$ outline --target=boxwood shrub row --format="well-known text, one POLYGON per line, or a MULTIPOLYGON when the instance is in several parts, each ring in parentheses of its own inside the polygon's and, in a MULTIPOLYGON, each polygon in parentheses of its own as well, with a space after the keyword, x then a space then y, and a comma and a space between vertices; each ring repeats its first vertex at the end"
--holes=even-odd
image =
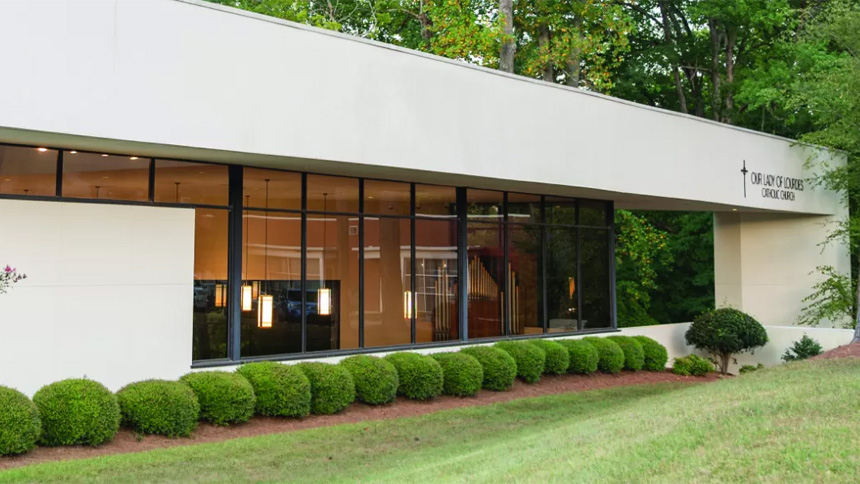
POLYGON ((0 386, 0 456, 26 453, 38 444, 48 446, 75 445, 100 445, 113 439, 121 425, 143 434, 155 434, 173 437, 190 436, 202 419, 218 426, 246 422, 254 415, 301 418, 310 414, 326 415, 340 412, 356 400, 371 405, 389 404, 399 395, 416 400, 428 400, 442 394, 460 397, 475 396, 481 388, 494 391, 509 391, 517 377, 528 383, 535 383, 545 374, 590 374, 598 370, 608 373, 619 373, 622 369, 664 371, 667 359, 667 350, 651 338, 612 336, 604 338, 590 337, 574 340, 531 340, 499 342, 492 346, 466 347, 457 352, 438 353, 429 356, 410 352, 393 353, 383 358, 365 355, 349 357, 336 364, 309 362, 289 365, 273 362, 255 362, 242 365, 235 372, 217 371, 192 372, 175 381, 149 380, 129 384, 114 394, 98 382, 85 379, 69 379, 49 384, 38 391, 31 400, 16 390, 0 386))

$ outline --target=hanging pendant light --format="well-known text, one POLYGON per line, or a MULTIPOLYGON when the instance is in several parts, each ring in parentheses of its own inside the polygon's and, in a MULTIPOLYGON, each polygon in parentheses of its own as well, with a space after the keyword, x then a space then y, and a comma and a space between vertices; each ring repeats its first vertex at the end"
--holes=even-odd
MULTIPOLYGON (((246 280, 241 287, 241 307, 243 312, 248 312, 252 311, 253 298, 254 300, 257 296, 252 293, 252 287, 247 280, 248 267, 250 264, 248 253, 249 224, 247 215, 246 214, 245 219, 245 276, 246 280)), ((250 196, 246 195, 245 207, 249 206, 249 200, 250 196)))
POLYGON ((331 289, 325 288, 320 288, 318 291, 318 313, 323 316, 327 316, 331 315, 332 306, 331 295, 331 289))
POLYGON ((404 319, 412 319, 413 307, 412 292, 408 290, 404 292, 404 299, 403 303, 404 307, 404 319))
MULTIPOLYGON (((258 299, 258 328, 263 329, 267 329, 272 327, 273 311, 273 296, 260 291, 258 299)), ((264 257, 265 261, 264 280, 268 281, 268 210, 265 216, 264 247, 264 257)), ((268 201, 269 185, 270 179, 266 179, 266 199, 265 208, 268 209, 268 201)))
POLYGON ((226 284, 217 283, 215 286, 215 307, 221 308, 226 306, 226 284))
POLYGON ((248 312, 252 310, 253 299, 252 292, 252 286, 246 284, 241 287, 241 303, 243 312, 248 312))

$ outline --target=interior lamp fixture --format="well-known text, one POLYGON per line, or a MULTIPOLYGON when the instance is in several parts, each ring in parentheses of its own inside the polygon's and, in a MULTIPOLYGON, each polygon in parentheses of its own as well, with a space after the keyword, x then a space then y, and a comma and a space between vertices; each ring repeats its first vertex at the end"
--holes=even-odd
POLYGON ((129 160, 136 160, 139 158, 135 156, 133 156, 129 158, 131 159, 129 160))
POLYGON ((77 154, 77 151, 73 150, 69 152, 71 153, 69 154, 77 154))
POLYGON ((327 316, 331 315, 332 306, 331 295, 331 289, 327 288, 320 288, 318 291, 318 314, 323 316, 327 316))
POLYGON ((39 147, 41 148, 37 148, 37 151, 42 152, 43 152, 43 153, 48 151, 48 149, 43 147, 39 147))
POLYGON ((569 277, 568 280, 568 286, 569 298, 572 299, 575 292, 575 281, 573 277, 569 277))
POLYGON ((258 328, 267 329, 272 327, 273 305, 273 295, 260 295, 258 302, 258 328))
POLYGON ((221 308, 226 306, 226 285, 219 283, 215 285, 215 307, 221 308))
POLYGON ((412 319, 413 307, 412 292, 408 290, 404 292, 404 319, 412 319))
POLYGON ((260 281, 253 281, 251 282, 252 292, 252 297, 256 299, 260 293, 260 281))
POLYGON ((252 292, 252 286, 246 284, 241 286, 241 304, 243 312, 248 312, 252 310, 253 297, 252 292))

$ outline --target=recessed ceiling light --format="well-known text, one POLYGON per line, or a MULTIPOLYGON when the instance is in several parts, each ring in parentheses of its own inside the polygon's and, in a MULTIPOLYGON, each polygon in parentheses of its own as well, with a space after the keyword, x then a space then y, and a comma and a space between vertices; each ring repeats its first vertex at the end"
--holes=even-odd
POLYGON ((8 182, 13 180, 10 178, 8 178, 4 180, 4 181, 8 182))
POLYGON ((735 208, 732 209, 733 212, 737 212, 739 210, 735 208))
POLYGON ((104 157, 108 157, 110 155, 106 154, 103 154, 100 156, 104 157))
POLYGON ((77 154, 77 151, 73 151, 75 150, 71 151, 70 150, 70 154, 77 154))
POLYGON ((109 179, 109 176, 103 176, 102 179, 109 179))
POLYGON ((132 157, 130 157, 130 160, 136 160, 139 158, 135 156, 132 157))
POLYGON ((48 151, 48 149, 43 147, 41 147, 36 149, 40 152, 44 152, 48 151))

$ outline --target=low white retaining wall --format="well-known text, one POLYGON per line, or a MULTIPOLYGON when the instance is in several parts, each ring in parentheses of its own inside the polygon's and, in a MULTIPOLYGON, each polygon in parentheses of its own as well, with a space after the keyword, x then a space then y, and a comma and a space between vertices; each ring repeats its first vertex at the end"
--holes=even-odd
MULTIPOLYGON (((739 367, 746 364, 755 365, 761 363, 766 366, 771 366, 783 363, 781 357, 788 348, 805 334, 819 342, 825 351, 847 344, 852 340, 853 330, 847 329, 819 328, 800 326, 765 326, 769 339, 768 344, 755 350, 754 354, 746 353, 737 357, 737 363, 732 362, 729 371, 736 374, 739 367)), ((672 358, 692 353, 696 353, 703 356, 707 355, 686 344, 684 336, 691 323, 668 324, 625 328, 620 328, 623 335, 643 335, 655 339, 667 348, 670 359, 669 365, 671 366, 672 358)))

